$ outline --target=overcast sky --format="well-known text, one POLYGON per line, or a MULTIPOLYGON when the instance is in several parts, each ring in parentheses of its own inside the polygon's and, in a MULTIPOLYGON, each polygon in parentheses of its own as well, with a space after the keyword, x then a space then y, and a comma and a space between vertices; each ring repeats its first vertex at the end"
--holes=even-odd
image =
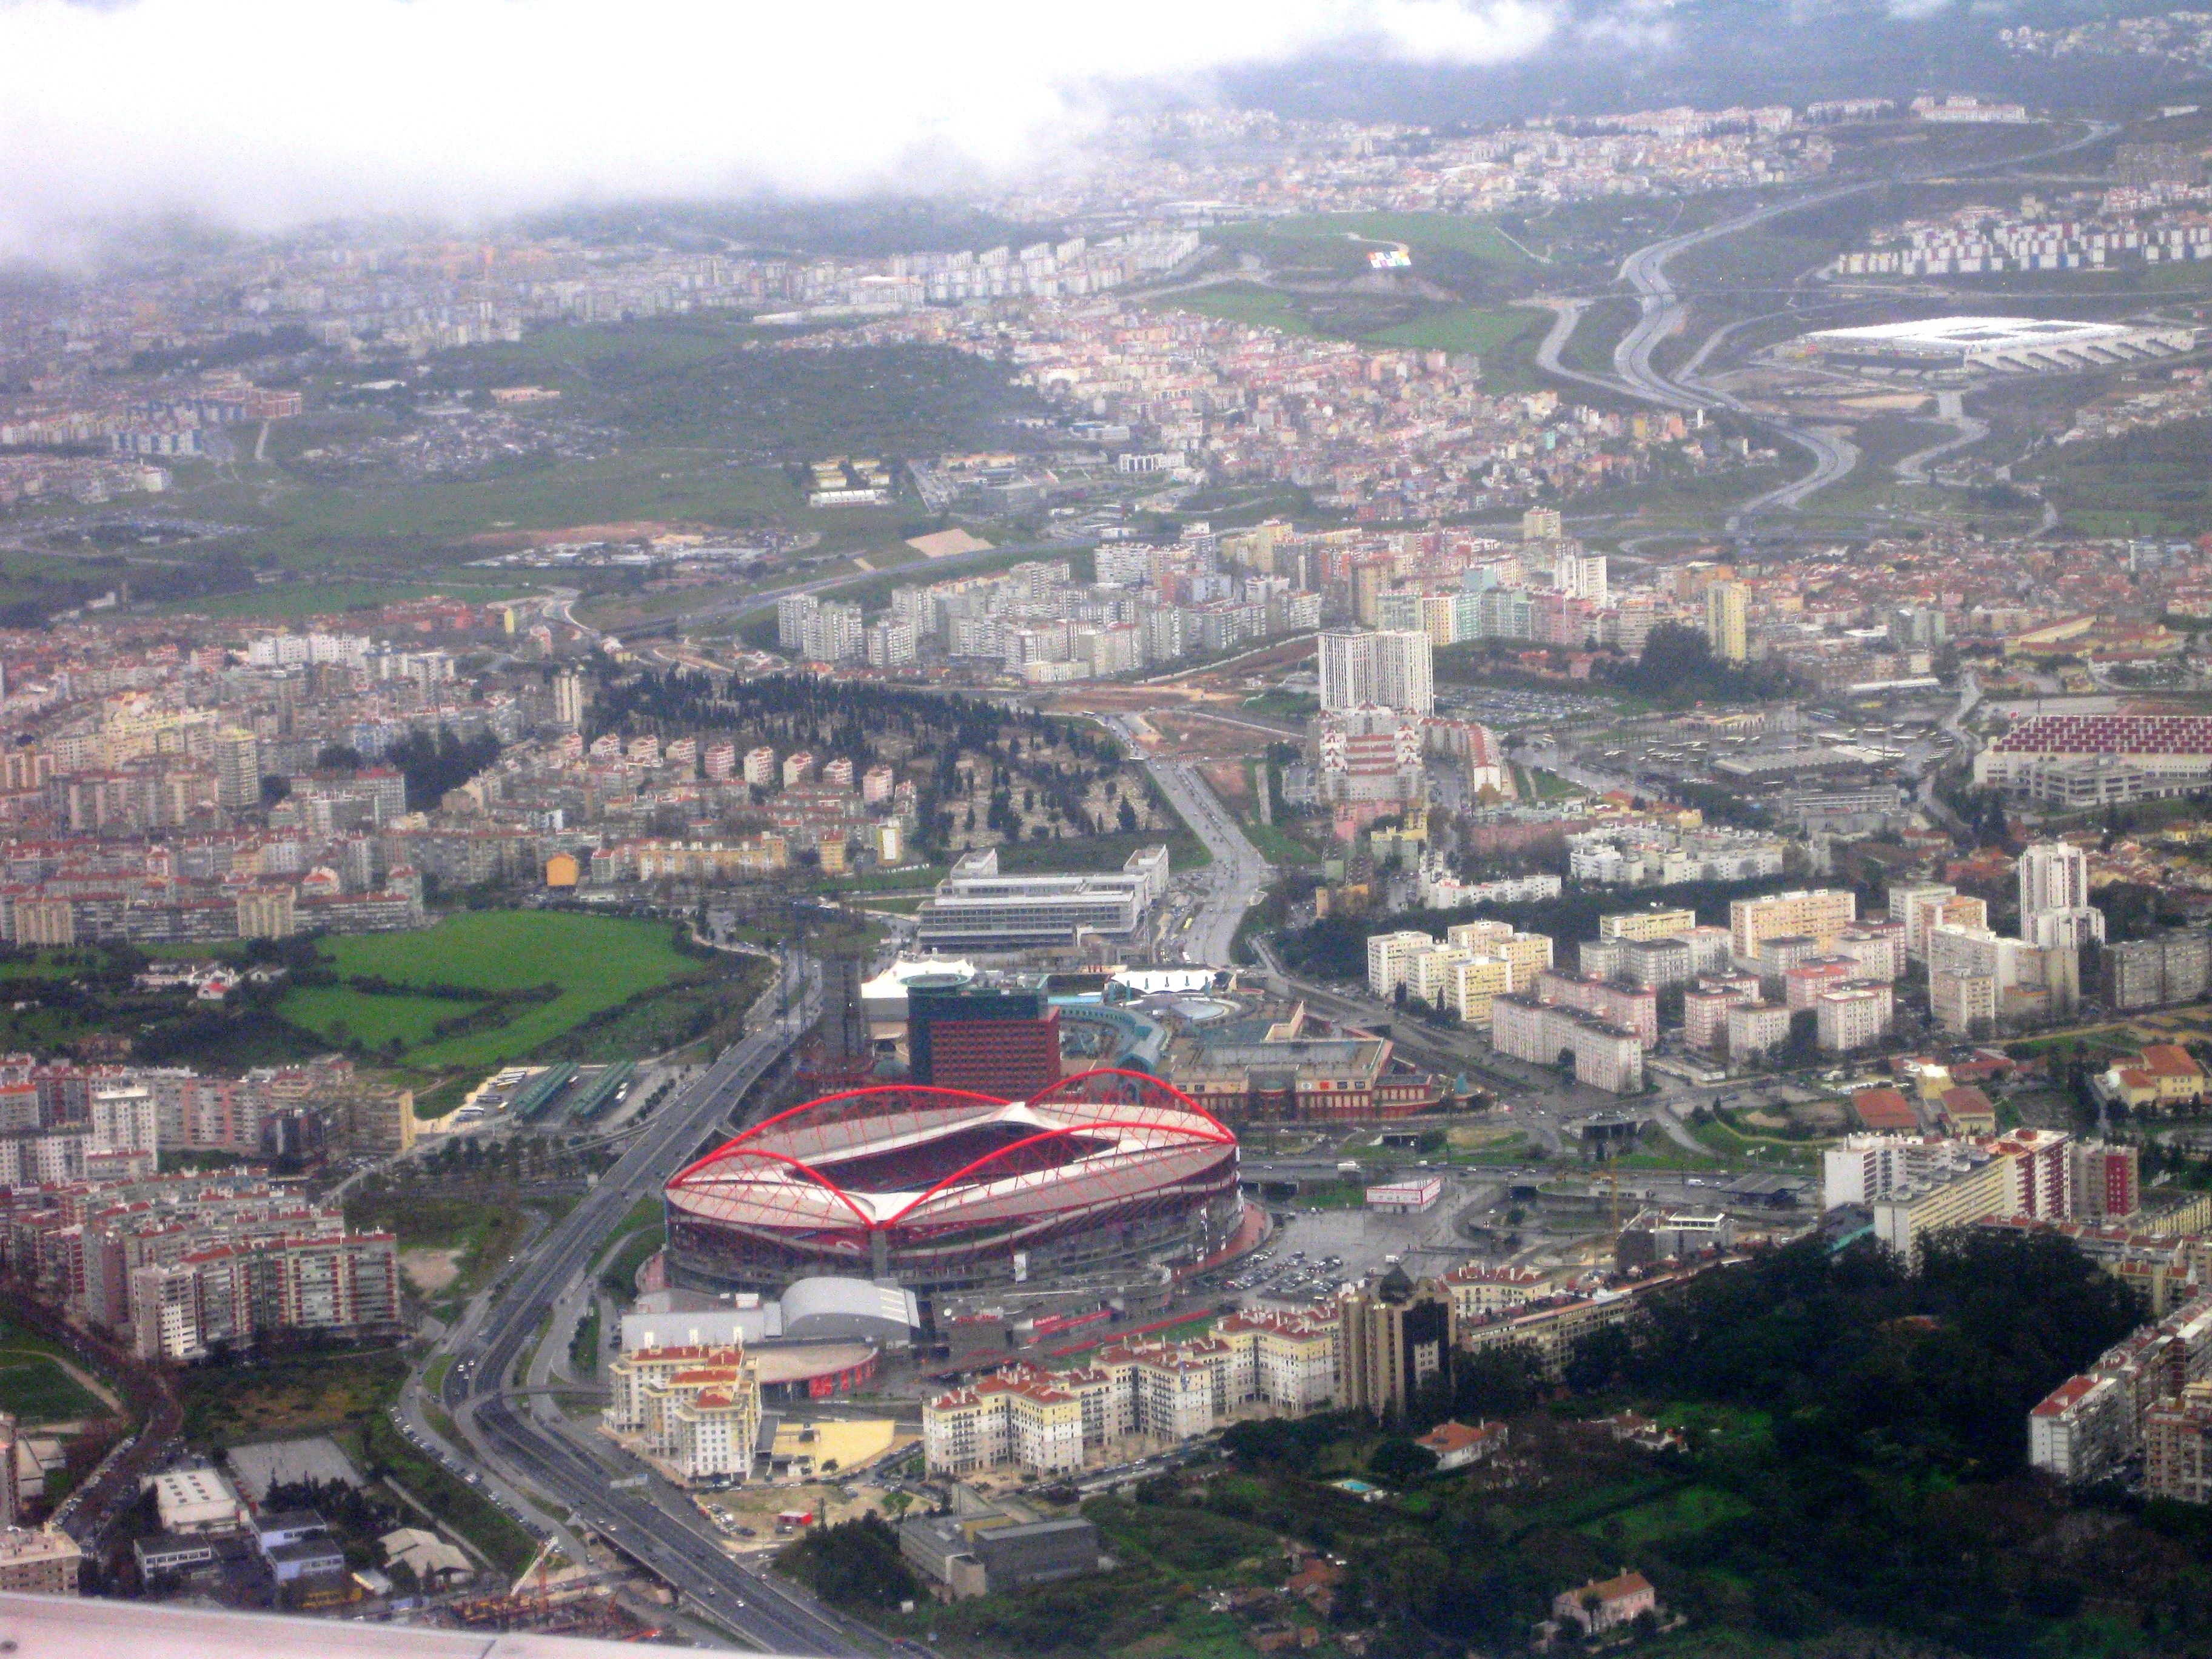
MULTIPOLYGON (((1076 141, 1121 93, 1139 86, 1202 94, 1214 72, 1304 59, 1481 65, 1527 57, 1568 27, 1559 0, 848 0, 836 6, 706 0, 0 0, 0 248, 21 253, 64 246, 83 224, 116 215, 187 212, 248 228, 394 210, 465 218, 579 202, 747 194, 842 195, 972 169, 1006 175, 1076 141)), ((1662 0, 1622 0, 1612 16, 1645 30, 1664 14, 1662 0)))

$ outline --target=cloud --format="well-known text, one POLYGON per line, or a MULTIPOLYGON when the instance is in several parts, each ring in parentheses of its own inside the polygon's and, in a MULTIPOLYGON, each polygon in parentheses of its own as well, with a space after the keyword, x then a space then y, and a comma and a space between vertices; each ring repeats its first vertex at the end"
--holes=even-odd
POLYGON ((1539 51, 1562 26, 1565 0, 1126 0, 1079 7, 1025 0, 849 0, 837 6, 684 0, 0 0, 0 247, 21 252, 88 223, 129 215, 188 213, 259 230, 323 217, 397 212, 463 218, 579 202, 753 192, 838 196, 957 170, 1011 174, 1079 138, 1121 93, 1145 85, 1201 88, 1216 72, 1328 54, 1461 66, 1505 62, 1539 51))

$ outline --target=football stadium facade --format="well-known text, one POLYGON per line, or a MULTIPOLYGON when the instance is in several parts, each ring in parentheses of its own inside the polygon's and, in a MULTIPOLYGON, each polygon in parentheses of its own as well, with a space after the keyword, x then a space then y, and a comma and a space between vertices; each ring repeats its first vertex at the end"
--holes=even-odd
POLYGON ((892 1085, 823 1097, 764 1121, 676 1175, 665 1188, 670 1264, 677 1283, 774 1292, 797 1278, 833 1273, 893 1282, 918 1291, 951 1290, 1167 1259, 1200 1259, 1229 1245, 1242 1218, 1237 1139, 1229 1129, 1178 1090, 1146 1073, 1101 1069, 1063 1079, 1027 1102, 923 1085, 892 1085))

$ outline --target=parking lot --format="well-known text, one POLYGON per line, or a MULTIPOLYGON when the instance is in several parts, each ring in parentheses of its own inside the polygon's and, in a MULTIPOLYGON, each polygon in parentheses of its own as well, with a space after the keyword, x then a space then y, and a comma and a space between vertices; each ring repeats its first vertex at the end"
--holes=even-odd
POLYGON ((1474 1200, 1488 1201, 1499 1186, 1494 1179, 1455 1172, 1448 1176, 1443 1195, 1430 1209, 1413 1214, 1395 1214, 1357 1208, 1277 1210, 1289 1215, 1267 1248, 1252 1258, 1224 1288, 1252 1305, 1297 1308, 1333 1294, 1340 1287, 1378 1278, 1398 1264, 1416 1278, 1441 1273, 1476 1254, 1472 1243, 1455 1233, 1455 1218, 1474 1200))

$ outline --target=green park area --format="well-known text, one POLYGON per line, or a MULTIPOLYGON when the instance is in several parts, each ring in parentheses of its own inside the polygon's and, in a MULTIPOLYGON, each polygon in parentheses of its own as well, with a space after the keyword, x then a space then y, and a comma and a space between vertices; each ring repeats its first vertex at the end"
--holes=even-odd
MULTIPOLYGON (((886 347, 832 351, 759 349, 793 337, 717 316, 544 328, 520 343, 447 351, 381 391, 355 368, 313 374, 306 384, 307 414, 240 432, 235 453, 220 466, 179 466, 172 489, 142 509, 149 526, 178 523, 155 562, 88 566, 80 587, 112 566, 145 588, 154 572, 222 571, 207 582, 168 581, 161 601, 222 616, 292 617, 435 593, 487 602, 532 587, 532 574, 475 563, 550 532, 636 534, 660 527, 799 532, 823 556, 866 550, 875 565, 910 555, 901 543, 931 522, 918 500, 903 491, 889 507, 811 508, 794 465, 834 454, 902 456, 1017 446, 1007 417, 1042 409, 994 363, 938 348, 886 347), (435 446, 476 419, 509 421, 523 436, 558 439, 426 475, 356 460, 420 441, 435 446), (489 390, 526 383, 559 395, 520 411, 495 410, 489 390), (247 569, 289 572, 298 580, 256 583, 247 569), (465 414, 443 419, 422 412, 438 404, 465 414)), ((60 591, 48 558, 0 567, 0 598, 54 605, 82 596, 60 591)), ((30 534, 73 511, 59 504, 21 515, 30 534)))
MULTIPOLYGON (((737 983, 718 966, 679 952, 669 923, 551 912, 486 911, 456 914, 425 932, 355 937, 330 941, 322 950, 337 982, 295 987, 277 1005, 281 1018, 337 1048, 354 1046, 416 1072, 483 1071, 531 1056, 580 1046, 578 1039, 624 1034, 614 1044, 635 1052, 659 1033, 659 1001, 679 1002, 737 983)), ((588 1041, 577 1058, 596 1057, 588 1041)))
POLYGON ((112 1414, 110 1407, 74 1376, 55 1344, 13 1322, 0 1321, 0 1409, 27 1425, 67 1422, 112 1414))
POLYGON ((1550 319, 1541 309, 1515 304, 1553 275, 1543 246, 1522 246, 1492 217, 1434 213, 1383 213, 1297 216, 1230 225, 1208 233, 1211 240, 1231 255, 1264 262, 1265 279, 1239 277, 1163 295, 1157 303, 1297 335, 1358 340, 1370 345, 1475 354, 1483 359, 1485 383, 1502 388, 1534 381, 1528 359, 1550 319), (1369 256, 1403 249, 1411 265, 1377 272, 1369 256))
POLYGON ((1080 1504, 1115 1564, 1106 1573, 901 1613, 914 1589, 888 1528, 862 1522, 814 1531, 781 1562, 828 1598, 946 1655, 1243 1656, 1315 1645, 1328 1652, 1522 1653, 1560 1594, 1633 1570, 1656 1587, 1659 1612, 1599 1650, 1686 1659, 1909 1659, 2199 1653, 2211 1589, 2203 1516, 2113 1491, 2069 1491, 2031 1475, 2021 1423, 2043 1394, 2142 1317, 2132 1294, 2059 1238, 1974 1237, 1939 1242, 1913 1269, 1867 1244, 1832 1257, 1817 1238, 1648 1293, 1638 1327, 1594 1331, 1547 1370, 1525 1349, 1466 1353, 1382 1424, 1358 1412, 1241 1422, 1226 1430, 1220 1458, 1150 1476, 1080 1504), (1499 1456, 1448 1472, 1413 1438, 1444 1418, 1504 1424, 1510 1437, 1499 1456), (1625 1411, 1675 1431, 1680 1443, 1654 1449, 1614 1431, 1625 1411))

